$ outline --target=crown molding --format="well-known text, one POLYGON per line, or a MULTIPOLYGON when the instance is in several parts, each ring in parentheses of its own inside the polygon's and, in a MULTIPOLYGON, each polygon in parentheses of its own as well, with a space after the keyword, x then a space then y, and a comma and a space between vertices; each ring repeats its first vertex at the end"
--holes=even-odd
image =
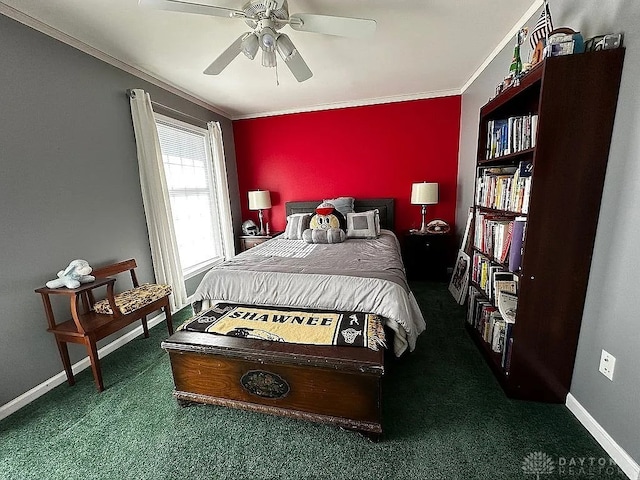
POLYGON ((120 60, 65 33, 1 2, 0 3, 0 14, 4 15, 14 20, 85 53, 130 74, 168 91, 180 97, 228 119, 232 119, 232 115, 225 111, 208 103, 202 99, 190 93, 189 93, 165 80, 159 78, 148 72, 120 60))
POLYGON ((8 17, 115 67, 148 82, 166 90, 182 98, 233 121, 247 119, 346 108, 418 100, 458 95, 462 95, 503 49, 515 36, 518 31, 543 5, 543 0, 535 0, 531 6, 460 89, 455 89, 417 93, 415 94, 373 98, 300 107, 276 111, 258 112, 237 115, 214 106, 195 95, 185 91, 179 87, 150 73, 116 58, 44 23, 0 1, 0 13, 8 17))
POLYGON ((275 116, 337 109, 393 103, 451 96, 461 95, 461 90, 457 89, 445 90, 427 92, 423 92, 415 94, 373 98, 323 104, 289 109, 277 111, 263 112, 234 116, 232 120, 240 120, 275 116))

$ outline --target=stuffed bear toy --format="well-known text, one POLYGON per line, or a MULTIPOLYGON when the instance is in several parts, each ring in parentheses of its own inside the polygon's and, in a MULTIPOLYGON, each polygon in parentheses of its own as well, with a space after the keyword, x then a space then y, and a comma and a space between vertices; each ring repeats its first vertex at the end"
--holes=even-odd
POLYGON ((72 289, 79 287, 81 283, 86 283, 94 281, 95 277, 89 274, 93 271, 86 260, 77 259, 72 261, 66 269, 62 270, 57 273, 57 278, 46 283, 47 288, 57 288, 64 287, 72 289))
POLYGON ((343 242, 346 238, 345 229, 346 231, 346 218, 330 203, 324 202, 315 209, 315 214, 311 217, 310 224, 310 228, 304 231, 302 237, 305 242, 310 243, 338 243, 343 242))

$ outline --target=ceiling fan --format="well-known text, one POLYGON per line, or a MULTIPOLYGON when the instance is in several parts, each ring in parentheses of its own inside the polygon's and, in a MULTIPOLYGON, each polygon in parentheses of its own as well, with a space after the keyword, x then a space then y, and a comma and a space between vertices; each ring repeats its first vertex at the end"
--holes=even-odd
POLYGON ((260 48, 262 52, 262 65, 266 67, 276 67, 276 50, 299 83, 311 78, 313 74, 288 36, 278 31, 288 24, 293 30, 356 38, 364 38, 370 36, 375 32, 376 24, 375 20, 312 14, 289 14, 287 0, 251 0, 243 6, 242 10, 180 0, 139 0, 140 6, 173 11, 222 17, 243 19, 252 30, 241 35, 204 70, 205 75, 219 75, 241 52, 252 61, 260 48))

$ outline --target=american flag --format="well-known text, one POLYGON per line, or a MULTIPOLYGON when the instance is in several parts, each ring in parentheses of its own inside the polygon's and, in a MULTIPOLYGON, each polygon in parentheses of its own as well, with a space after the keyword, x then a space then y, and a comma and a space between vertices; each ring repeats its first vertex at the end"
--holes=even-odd
POLYGON ((553 30, 553 25, 550 12, 549 7, 545 0, 545 6, 542 11, 538 20, 531 33, 530 38, 530 44, 532 49, 535 49, 537 43, 553 30))

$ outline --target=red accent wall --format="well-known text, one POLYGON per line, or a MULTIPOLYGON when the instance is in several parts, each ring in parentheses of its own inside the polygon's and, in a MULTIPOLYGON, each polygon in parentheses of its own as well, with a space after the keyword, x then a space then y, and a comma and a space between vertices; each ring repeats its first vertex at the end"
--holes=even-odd
POLYGON ((322 199, 340 196, 352 196, 357 198, 390 197, 396 200, 396 233, 420 226, 420 206, 410 205, 411 183, 426 181, 439 183, 440 203, 427 208, 427 221, 439 217, 454 226, 455 218, 459 131, 461 108, 461 96, 450 96, 437 98, 234 121, 233 125, 243 219, 252 218, 257 222, 257 212, 248 211, 247 191, 258 189, 270 190, 273 208, 266 214, 272 231, 284 230, 286 224, 285 201, 322 199))

